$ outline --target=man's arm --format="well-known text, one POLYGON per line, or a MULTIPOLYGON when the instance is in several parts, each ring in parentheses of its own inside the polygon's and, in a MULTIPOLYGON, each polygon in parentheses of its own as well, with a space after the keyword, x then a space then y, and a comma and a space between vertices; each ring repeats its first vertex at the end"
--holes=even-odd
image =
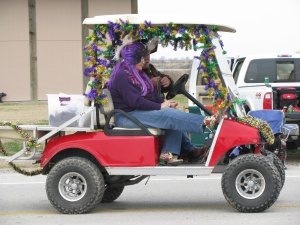
MULTIPOLYGON (((160 77, 161 85, 161 91, 162 93, 166 93, 166 92, 170 91, 171 87, 173 86, 174 82, 170 76, 162 73, 155 68, 154 65, 150 64, 149 67, 149 68, 151 72, 152 77, 149 77, 152 79, 154 77, 160 77)), ((153 82, 155 89, 157 86, 157 81, 156 84, 155 86, 155 82, 153 82)))

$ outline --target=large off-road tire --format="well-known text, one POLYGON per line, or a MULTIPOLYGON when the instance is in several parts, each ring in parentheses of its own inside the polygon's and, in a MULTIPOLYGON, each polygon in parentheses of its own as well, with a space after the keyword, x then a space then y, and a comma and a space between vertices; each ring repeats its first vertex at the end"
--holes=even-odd
POLYGON ((49 200, 54 207, 59 211, 66 214, 78 214, 90 212, 102 199, 105 188, 105 182, 102 174, 95 164, 85 158, 79 157, 71 157, 62 160, 55 165, 51 170, 47 178, 46 185, 46 192, 49 200))
POLYGON ((270 151, 265 149, 261 149, 261 153, 266 156, 268 155, 272 155, 273 161, 274 166, 276 167, 278 171, 281 178, 281 189, 284 185, 285 181, 285 171, 284 166, 282 162, 278 157, 278 156, 273 153, 270 151))
POLYGON ((281 189, 281 181, 279 173, 275 167, 264 155, 245 154, 247 155, 242 155, 234 159, 227 167, 223 174, 221 184, 223 193, 228 203, 241 212, 261 212, 267 209, 274 204, 278 197, 281 189))
POLYGON ((108 188, 104 191, 103 199, 102 197, 101 203, 109 203, 115 201, 122 193, 124 189, 124 186, 120 187, 116 187, 108 188))

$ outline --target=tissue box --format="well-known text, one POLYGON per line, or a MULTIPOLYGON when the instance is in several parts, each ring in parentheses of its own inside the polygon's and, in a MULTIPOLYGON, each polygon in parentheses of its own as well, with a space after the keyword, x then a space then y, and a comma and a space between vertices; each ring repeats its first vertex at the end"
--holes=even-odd
MULTIPOLYGON (((61 125, 82 112, 84 108, 83 101, 84 97, 83 95, 79 95, 53 94, 47 94, 48 98, 48 109, 49 125, 54 126, 59 126, 61 125)), ((69 125, 71 127, 78 127, 79 125, 79 120, 76 121, 69 125)))

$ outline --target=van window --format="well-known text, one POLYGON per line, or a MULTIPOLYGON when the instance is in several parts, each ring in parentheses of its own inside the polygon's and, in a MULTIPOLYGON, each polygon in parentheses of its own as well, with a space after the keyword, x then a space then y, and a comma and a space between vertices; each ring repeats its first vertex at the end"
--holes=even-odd
POLYGON ((246 83, 264 83, 265 77, 268 77, 270 83, 275 82, 289 82, 290 80, 294 81, 297 80, 295 76, 295 67, 300 64, 300 60, 298 59, 292 59, 288 58, 290 59, 259 59, 251 61, 246 73, 245 80, 246 83))

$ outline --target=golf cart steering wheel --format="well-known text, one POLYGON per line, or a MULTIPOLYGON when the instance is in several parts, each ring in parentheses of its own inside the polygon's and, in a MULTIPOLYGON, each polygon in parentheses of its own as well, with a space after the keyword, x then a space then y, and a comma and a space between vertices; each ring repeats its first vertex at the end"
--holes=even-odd
POLYGON ((171 88, 171 89, 168 93, 166 97, 167 100, 169 100, 173 98, 178 94, 184 94, 185 90, 185 85, 188 80, 189 76, 188 74, 185 74, 181 76, 175 83, 171 88))

